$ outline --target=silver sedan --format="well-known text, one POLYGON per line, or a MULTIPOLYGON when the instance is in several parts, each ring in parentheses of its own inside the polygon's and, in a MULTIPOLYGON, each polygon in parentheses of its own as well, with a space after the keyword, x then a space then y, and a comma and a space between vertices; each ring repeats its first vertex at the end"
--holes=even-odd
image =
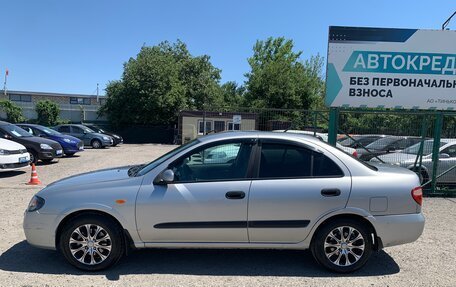
POLYGON ((415 241, 423 232, 424 218, 421 212, 422 194, 417 175, 409 170, 394 166, 371 166, 311 136, 287 133, 249 132, 227 132, 203 137, 179 147, 148 164, 100 170, 63 179, 47 186, 33 197, 25 213, 24 230, 28 242, 36 247, 59 250, 71 264, 78 268, 91 271, 104 269, 114 264, 131 248, 243 248, 310 249, 314 257, 322 266, 337 272, 351 272, 363 266, 373 251, 386 247, 415 241), (212 156, 223 151, 228 157, 212 156))

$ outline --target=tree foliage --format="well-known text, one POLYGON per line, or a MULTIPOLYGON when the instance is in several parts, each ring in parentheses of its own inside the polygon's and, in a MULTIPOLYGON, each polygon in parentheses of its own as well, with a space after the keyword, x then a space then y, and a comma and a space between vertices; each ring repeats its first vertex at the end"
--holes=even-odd
POLYGON ((206 106, 222 104, 219 82, 220 78, 220 71, 211 64, 209 55, 192 56, 183 42, 179 41, 175 43, 163 42, 156 46, 148 47, 142 47, 136 58, 131 58, 124 65, 124 70, 121 80, 113 81, 108 84, 106 89, 107 101, 100 111, 101 114, 107 115, 109 120, 116 126, 130 124, 167 124, 176 122, 178 112, 183 109, 202 109, 206 106))
POLYGON ((0 100, 0 109, 1 109, 6 113, 7 119, 8 122, 15 123, 23 122, 25 119, 23 116, 22 112, 22 108, 18 106, 12 102, 8 100, 0 100))
POLYGON ((246 101, 254 107, 261 108, 305 109, 309 109, 315 99, 322 96, 323 88, 323 82, 321 78, 322 59, 318 56, 314 57, 307 61, 301 61, 302 52, 297 52, 293 51, 293 41, 281 37, 279 38, 269 38, 265 41, 257 41, 253 49, 253 56, 247 60, 252 70, 246 74, 246 101))
POLYGON ((35 108, 37 115, 37 120, 38 124, 44 125, 47 126, 52 126, 58 124, 59 120, 60 109, 58 105, 54 102, 49 100, 42 100, 37 102, 35 108))

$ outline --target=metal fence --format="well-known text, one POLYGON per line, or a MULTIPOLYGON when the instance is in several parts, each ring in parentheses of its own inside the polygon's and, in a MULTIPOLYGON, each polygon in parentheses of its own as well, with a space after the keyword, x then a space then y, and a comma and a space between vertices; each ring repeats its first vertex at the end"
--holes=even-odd
POLYGON ((450 112, 446 113, 436 112, 369 110, 339 110, 332 116, 330 111, 240 108, 232 109, 215 107, 204 111, 182 111, 179 116, 178 127, 174 142, 180 144, 205 134, 230 130, 284 131, 309 133, 318 136, 324 140, 332 137, 328 133, 332 125, 336 127, 338 146, 348 152, 356 151, 355 155, 368 162, 390 164, 404 167, 414 171, 419 175, 426 193, 432 195, 455 195, 456 184, 456 113, 450 112), (367 144, 359 141, 360 135, 379 135, 377 141, 367 144))

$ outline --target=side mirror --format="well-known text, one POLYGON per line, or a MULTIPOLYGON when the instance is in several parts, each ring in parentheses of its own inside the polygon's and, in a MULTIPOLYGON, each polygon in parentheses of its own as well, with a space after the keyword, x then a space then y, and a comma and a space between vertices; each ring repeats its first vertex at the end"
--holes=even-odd
POLYGON ((443 159, 450 158, 450 155, 446 153, 440 153, 439 156, 439 158, 443 159))
POLYGON ((174 172, 170 169, 166 169, 157 176, 154 181, 154 184, 163 185, 165 185, 174 181, 174 176, 175 178, 174 172))

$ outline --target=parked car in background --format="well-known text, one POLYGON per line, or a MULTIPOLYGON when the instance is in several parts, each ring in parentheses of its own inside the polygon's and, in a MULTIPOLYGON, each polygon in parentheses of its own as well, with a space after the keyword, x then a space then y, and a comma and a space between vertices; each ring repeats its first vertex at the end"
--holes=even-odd
MULTIPOLYGON (((309 131, 295 130, 276 130, 272 132, 279 132, 296 133, 314 136, 321 140, 325 142, 328 142, 328 134, 326 133, 322 133, 309 131)), ((357 150, 353 148, 347 147, 344 146, 339 143, 336 143, 336 147, 353 156, 357 157, 357 150)))
POLYGON ((30 155, 30 162, 35 163, 39 160, 47 163, 51 162, 55 158, 63 157, 63 150, 61 146, 58 142, 44 138, 34 136, 29 133, 16 125, 11 124, 7 122, 0 121, 0 137, 8 139, 16 142, 21 144, 26 147, 27 150, 30 155))
POLYGON ((340 144, 346 147, 355 148, 355 149, 364 147, 373 142, 377 140, 388 136, 386 135, 382 135, 369 134, 365 135, 352 135, 349 137, 345 137, 338 141, 340 144))
POLYGON ((62 146, 64 154, 68 156, 72 156, 76 153, 84 150, 84 145, 81 139, 71 136, 62 134, 54 130, 40 125, 32 124, 16 124, 31 134, 35 136, 46 138, 53 140, 57 142, 62 146))
POLYGON ((369 144, 363 148, 357 148, 358 157, 363 160, 368 161, 376 156, 384 155, 385 154, 398 152, 421 141, 421 137, 397 136, 387 136, 373 142, 369 144))
MULTIPOLYGON (((379 158, 386 163, 392 164, 416 171, 420 178, 421 183, 427 182, 433 175, 433 164, 432 160, 433 140, 427 140, 423 142, 422 163, 422 167, 415 167, 415 161, 420 162, 416 159, 419 154, 421 142, 407 148, 398 153, 379 156, 379 158)), ((441 139, 440 141, 438 169, 437 170, 437 175, 442 173, 452 167, 456 165, 456 139, 441 139)), ((452 184, 456 183, 456 169, 454 169, 436 180, 438 183, 447 184, 452 184)), ((380 160, 373 158, 370 162, 377 162, 380 160)))
POLYGON ((110 136, 98 133, 87 127, 81 124, 62 124, 64 125, 59 125, 53 128, 59 132, 64 134, 73 136, 82 140, 85 146, 90 146, 95 149, 102 148, 113 145, 113 140, 110 136))
POLYGON ((421 212, 422 191, 415 173, 401 167, 386 165, 374 167, 335 148, 312 136, 290 133, 254 132, 225 132, 201 137, 175 149, 147 164, 100 170, 70 177, 54 182, 37 193, 31 200, 24 215, 23 227, 27 241, 33 246, 59 250, 70 264, 80 269, 91 271, 102 270, 117 263, 131 245, 137 248, 243 248, 308 249, 322 266, 337 272, 351 272, 364 266, 373 251, 387 247, 412 242, 418 239, 424 229, 424 218, 421 212), (191 162, 193 155, 209 154, 219 147, 223 150, 237 151, 233 159, 229 161, 191 162))
POLYGON ((83 125, 98 133, 107 135, 113 138, 113 146, 115 146, 123 143, 123 139, 121 136, 105 130, 96 125, 90 124, 85 124, 83 125))
POLYGON ((0 172, 11 171, 24 168, 30 165, 30 156, 25 147, 18 143, 0 137, 0 172))

